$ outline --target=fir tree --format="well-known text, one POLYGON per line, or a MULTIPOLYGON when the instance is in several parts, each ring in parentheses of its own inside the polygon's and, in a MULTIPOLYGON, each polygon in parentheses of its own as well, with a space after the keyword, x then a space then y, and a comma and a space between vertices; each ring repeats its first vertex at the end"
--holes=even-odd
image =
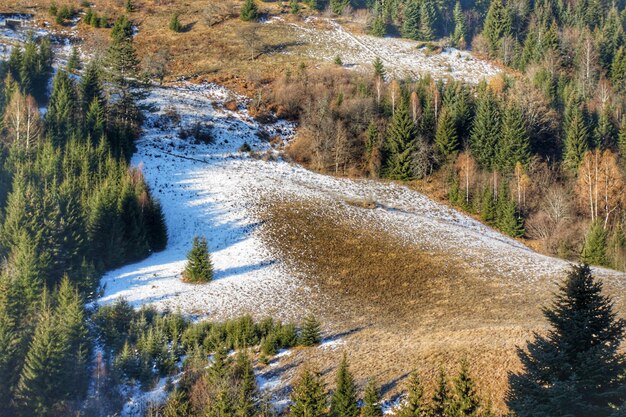
POLYGON ((79 86, 80 95, 83 112, 87 113, 94 100, 97 100, 100 104, 102 109, 104 109, 104 101, 103 90, 100 78, 100 74, 96 60, 91 60, 83 72, 79 86))
POLYGON ((408 382, 406 403, 403 407, 400 413, 401 417, 423 417, 426 413, 426 407, 424 403, 424 394, 419 375, 416 370, 410 374, 408 382))
POLYGON ((295 15, 296 13, 297 15, 300 11, 300 6, 298 0, 290 0, 289 5, 290 3, 290 12, 295 15))
POLYGON ((357 400, 356 387, 353 376, 349 371, 347 357, 345 353, 344 354, 338 370, 336 378, 336 388, 331 399, 331 415, 335 417, 357 417, 359 414, 359 410, 357 406, 357 400))
POLYGON ((80 55, 77 47, 73 46, 72 51, 67 63, 66 70, 71 73, 81 69, 80 55))
POLYGON ((326 398, 323 384, 318 375, 306 368, 296 382, 291 393, 291 398, 292 404, 289 411, 291 416, 296 417, 321 417, 325 415, 326 403, 326 398))
POLYGON ((380 403, 381 401, 379 390, 374 380, 369 378, 365 391, 363 399, 363 406, 361 409, 361 417, 382 417, 383 413, 382 408, 380 403))
POLYGON ((305 318, 300 336, 300 343, 304 346, 313 346, 317 344, 321 341, 321 324, 314 315, 310 314, 305 318))
POLYGON ((494 56, 498 55, 503 39, 511 34, 512 21, 509 12, 503 4, 501 0, 496 0, 491 2, 485 21, 483 33, 489 44, 491 54, 494 56))
POLYGON ((515 166, 518 162, 525 166, 529 162, 530 156, 530 143, 523 116, 516 106, 512 104, 507 107, 504 116, 502 126, 502 136, 497 156, 497 164, 500 170, 505 173, 513 173, 515 166))
POLYGON ((183 273, 183 279, 188 282, 199 283, 203 283, 211 281, 213 278, 213 268, 208 249, 207 238, 195 236, 194 238, 192 248, 187 257, 187 264, 183 273))
POLYGON ((420 8, 419 27, 419 36, 420 40, 427 41, 434 40, 435 36, 435 30, 437 23, 436 21, 437 19, 435 6, 433 0, 422 0, 420 8))
POLYGON ((177 33, 181 32, 182 28, 182 26, 179 20, 179 13, 175 12, 172 16, 169 23, 169 29, 174 32, 177 33))
POLYGON ((490 169, 494 168, 498 146, 500 141, 501 129, 500 115, 498 103, 493 95, 490 91, 484 91, 479 97, 474 121, 471 132, 470 148, 474 157, 480 166, 486 169, 490 169))
POLYGON ((163 211, 158 200, 150 199, 149 205, 144 211, 144 224, 146 228, 146 235, 149 247, 152 251, 157 252, 164 250, 166 247, 168 238, 167 233, 167 228, 163 211))
POLYGON ((534 341, 527 343, 526 349, 518 348, 518 354, 524 370, 509 375, 510 388, 506 400, 509 407, 518 417, 567 415, 575 417, 592 416, 602 417, 613 415, 614 407, 623 407, 626 396, 624 377, 626 370, 626 361, 619 348, 623 341, 626 324, 623 319, 617 319, 611 298, 602 294, 602 283, 594 279, 589 266, 573 266, 550 307, 543 310, 550 327, 546 335, 535 335, 534 341))
POLYGON ((454 8, 453 12, 454 28, 454 32, 452 38, 453 44, 458 48, 464 49, 466 45, 466 36, 465 17, 461 5, 460 1, 457 1, 454 8))
POLYGON ((237 355, 235 366, 235 377, 239 382, 238 386, 237 399, 235 406, 235 415, 238 417, 251 417, 255 415, 255 402, 258 392, 252 362, 244 350, 241 350, 237 355))
POLYGON ((602 149, 612 148, 615 144, 616 131, 611 118, 611 109, 609 105, 604 105, 600 112, 598 122, 593 136, 595 147, 602 149))
POLYGON ((448 108, 444 108, 439 117, 437 124, 437 128, 435 136, 435 145, 439 154, 444 160, 448 160, 453 157, 459 146, 459 141, 456 129, 456 124, 452 113, 448 108))
POLYGON ((622 119, 617 141, 618 141, 618 149, 624 163, 626 166, 626 117, 625 115, 622 119))
POLYGON ((245 1, 241 8, 240 13, 240 19, 244 21, 251 21, 256 20, 258 13, 258 9, 254 0, 245 0, 245 1))
POLYGON ((376 78, 378 78, 384 80, 384 79, 386 75, 386 71, 384 67, 383 62, 377 55, 373 62, 374 76, 376 78))
POLYGON ((588 132, 582 112, 577 106, 572 110, 568 126, 566 128, 565 146, 563 159, 566 167, 573 171, 577 170, 582 160, 584 155, 588 148, 588 132))
POLYGON ((404 20, 402 26, 402 36, 406 38, 418 40, 420 36, 419 28, 420 30, 420 4, 414 0, 410 0, 406 5, 404 11, 404 20))
POLYGON ((480 216, 483 221, 487 223, 493 223, 496 219, 496 207, 493 192, 491 187, 485 187, 481 196, 480 203, 480 216))
POLYGON ((615 55, 612 62, 610 76, 611 74, 611 80, 613 84, 617 89, 623 93, 626 92, 626 48, 620 46, 615 55))
POLYGON ((386 141, 388 150, 388 155, 385 162, 385 172, 387 177, 398 180, 409 180, 412 176, 412 170, 413 152, 415 145, 415 141, 416 133, 414 124, 409 114, 405 100, 402 99, 392 119, 387 132, 387 137, 386 141))
POLYGON ((55 145, 63 145, 71 135, 75 127, 76 107, 76 97, 74 85, 66 71, 62 70, 57 73, 54 80, 52 92, 46 116, 46 125, 55 145))
POLYGON ((435 388, 435 392, 432 398, 430 408, 430 415, 439 417, 440 416, 447 416, 448 410, 450 406, 451 398, 445 373, 443 369, 440 369, 437 384, 435 388))
POLYGON ((379 16, 376 16, 373 22, 372 26, 370 30, 370 34, 374 36, 380 37, 384 37, 386 33, 386 25, 384 17, 381 15, 377 15, 379 16))
POLYGON ((581 262, 587 264, 604 266, 608 266, 608 261, 606 252, 607 250, 607 233, 600 221, 592 223, 586 236, 581 256, 581 262))
POLYGON ((461 368, 459 373, 453 382, 453 391, 451 400, 449 404, 448 415, 451 417, 466 417, 477 416, 480 405, 476 390, 475 385, 469 374, 468 364, 466 360, 461 361, 461 368))

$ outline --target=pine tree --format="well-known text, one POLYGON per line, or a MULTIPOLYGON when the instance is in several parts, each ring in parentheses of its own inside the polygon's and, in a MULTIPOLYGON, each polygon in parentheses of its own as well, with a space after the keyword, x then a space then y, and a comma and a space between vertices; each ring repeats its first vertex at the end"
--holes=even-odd
POLYGON ((603 266, 608 266, 607 252, 607 233, 600 221, 592 223, 586 236, 581 256, 581 262, 587 264, 603 266))
POLYGON ((321 324, 314 315, 310 314, 305 318, 303 325, 300 337, 300 343, 304 346, 313 346, 317 344, 321 341, 321 324))
POLYGON ((500 142, 501 131, 501 127, 499 107, 495 98, 490 91, 484 91, 479 97, 476 110, 476 114, 472 128, 470 146, 473 156, 481 167, 487 169, 493 169, 495 165, 497 148, 500 142))
POLYGON ((626 92, 626 48, 620 46, 615 55, 612 62, 610 76, 611 74, 611 81, 618 91, 621 91, 622 93, 626 92))
POLYGON ((258 9, 254 0, 245 0, 245 1, 241 8, 240 13, 240 19, 244 21, 251 21, 256 20, 258 13, 258 9))
POLYGON ((402 26, 402 36, 411 39, 418 40, 420 36, 419 27, 420 29, 420 4, 414 0, 410 0, 406 5, 404 11, 404 20, 402 26))
POLYGON ((357 406, 357 400, 356 385, 353 377, 349 370, 349 368, 346 354, 344 354, 338 370, 336 378, 336 388, 331 399, 331 415, 337 417, 357 417, 359 414, 359 410, 357 406))
POLYGON ((412 170, 413 152, 415 145, 415 136, 416 138, 415 126, 408 112, 406 102, 402 99, 392 119, 387 132, 387 146, 389 154, 385 162, 385 173, 388 178, 399 180, 409 180, 412 176, 412 170))
POLYGON ((361 417, 382 417, 383 413, 381 405, 381 400, 379 390, 374 380, 370 378, 366 387, 363 399, 363 406, 361 409, 361 417))
POLYGON ((434 394, 431 401, 430 411, 430 415, 440 417, 447 416, 448 410, 450 406, 451 396, 448 386, 445 373, 443 369, 440 369, 439 375, 437 383, 434 394))
POLYGON ((290 0, 289 5, 290 3, 290 12, 295 15, 299 13, 300 11, 300 6, 298 0, 290 0))
POLYGON ((530 156, 530 143, 523 116, 516 106, 512 104, 507 107, 504 116, 502 126, 502 136, 497 155, 497 164, 499 169, 503 172, 508 174, 513 173, 515 167, 518 162, 525 166, 529 162, 530 156))
POLYGON ((350 4, 350 0, 330 0, 329 2, 331 11, 335 14, 339 15, 343 14, 345 8, 350 4))
POLYGON ((458 48, 464 49, 466 45, 466 36, 465 17, 461 5, 460 1, 457 0, 453 12, 454 28, 454 32, 452 37, 453 45, 458 48))
POLYGON ((291 398, 292 404, 289 411, 291 416, 296 417, 321 417, 325 415, 326 403, 326 397, 324 391, 324 387, 322 382, 318 375, 306 368, 296 382, 291 393, 291 398))
POLYGON ((449 404, 448 416, 453 417, 465 417, 478 416, 478 411, 480 407, 479 399, 476 390, 475 385, 469 374, 469 363, 464 359, 461 363, 461 368, 457 377, 453 382, 453 389, 452 398, 449 404))
POLYGON ((453 157, 459 146, 459 141, 456 129, 456 124, 451 111, 447 108, 443 108, 437 123, 437 128, 435 136, 435 145, 439 154, 444 160, 448 160, 453 157))
POLYGON ((623 319, 617 319, 611 298, 602 294, 602 283, 596 280, 588 266, 573 266, 550 307, 543 310, 550 327, 546 335, 536 335, 532 342, 527 343, 526 349, 518 348, 518 354, 524 370, 509 375, 510 388, 506 400, 508 406, 518 417, 567 415, 575 417, 592 416, 602 417, 613 415, 613 407, 623 407, 626 396, 624 377, 626 370, 626 360, 619 347, 623 341, 626 324, 623 319))
POLYGON ((619 152, 625 165, 626 165, 626 116, 623 116, 622 119, 620 128, 618 136, 618 146, 619 152))
POLYGON ((424 405, 423 390, 419 375, 416 370, 410 374, 408 382, 406 403, 403 407, 400 413, 401 417, 423 417, 427 411, 425 403, 424 405))
POLYGON ((19 297, 19 289, 5 270, 0 276, 0 380, 3 382, 0 385, 0 414, 5 415, 10 415, 10 408, 12 396, 12 391, 19 375, 19 367, 21 363, 23 339, 22 337, 23 329, 20 322, 21 322, 15 303, 18 302, 23 302, 19 297))
POLYGON ((616 133, 615 128, 611 119, 611 109, 609 105, 605 105, 601 110, 599 116, 598 123, 594 132, 594 136, 593 140, 596 148, 604 149, 611 148, 615 145, 615 141, 616 133))
POLYGON ((194 283, 203 283, 211 281, 213 278, 213 268, 208 249, 208 244, 206 238, 196 236, 194 238, 192 248, 187 257, 188 261, 183 274, 183 280, 194 283))
POLYGON ((100 74, 96 60, 91 60, 83 72, 79 86, 82 109, 86 113, 95 99, 100 103, 102 108, 104 108, 104 101, 103 90, 100 78, 100 74))
POLYGON ((491 187, 485 187, 481 196, 480 201, 480 216, 483 221, 487 223, 493 223, 496 219, 496 207, 493 192, 491 187))
POLYGON ((69 138, 74 130, 76 117, 76 95, 74 85, 66 71, 60 69, 54 79, 52 92, 46 116, 46 125, 55 145, 63 145, 69 138))
POLYGON ((146 236, 150 249, 154 252, 158 252, 163 250, 166 248, 168 239, 166 221, 160 204, 158 200, 151 198, 148 206, 144 211, 144 222, 146 230, 146 236))
POLYGON ((581 109, 580 110, 577 106, 572 109, 569 123, 566 127, 566 131, 564 155, 564 163, 567 168, 573 171, 577 170, 582 160, 584 155, 588 148, 588 132, 581 109))
POLYGON ((180 13, 177 12, 173 13, 169 23, 169 29, 174 32, 177 33, 181 32, 182 28, 182 26, 179 20, 179 14, 180 13))

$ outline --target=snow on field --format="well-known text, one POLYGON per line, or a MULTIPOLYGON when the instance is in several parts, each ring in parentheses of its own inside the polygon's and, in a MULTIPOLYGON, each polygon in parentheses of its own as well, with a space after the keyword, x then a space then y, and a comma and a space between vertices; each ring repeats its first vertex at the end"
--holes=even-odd
MULTIPOLYGON (((496 273, 522 285, 541 279, 554 279, 567 266, 566 262, 538 254, 520 243, 502 235, 476 221, 403 186, 375 181, 340 179, 315 173, 277 158, 261 158, 237 151, 245 141, 258 154, 275 155, 269 143, 259 137, 259 132, 288 139, 293 133, 293 127, 283 122, 263 127, 249 117, 241 98, 215 85, 178 84, 153 89, 146 103, 158 109, 148 115, 145 131, 132 162, 141 168, 155 195, 161 200, 169 230, 168 249, 143 261, 106 274, 102 280, 104 294, 99 303, 107 304, 122 296, 136 306, 147 303, 200 316, 221 318, 246 312, 259 316, 270 314, 282 318, 301 316, 307 308, 303 301, 314 288, 305 287, 261 239, 262 224, 257 214, 260 207, 273 201, 309 201, 332 216, 394 234, 426 251, 452 253, 480 272, 489 281, 496 273), (193 235, 206 235, 215 265, 215 281, 202 286, 182 283, 180 277, 193 235), (163 115, 167 111, 180 115, 182 126, 187 128, 197 122, 210 126, 215 144, 193 144, 191 139, 179 139, 177 126, 164 126, 163 115), (374 209, 356 207, 345 202, 360 199, 374 200, 378 206, 374 209), (225 110, 224 103, 235 98, 241 105, 236 111, 225 110)), ((621 286, 624 282, 624 275, 603 270, 602 274, 615 278, 621 286)))
MULTIPOLYGON (((498 74, 500 70, 492 64, 474 57, 470 52, 449 48, 440 53, 428 51, 424 48, 418 48, 418 43, 411 40, 387 37, 383 38, 350 33, 334 20, 318 18, 309 18, 301 22, 288 24, 296 37, 306 46, 306 55, 329 62, 333 62, 338 55, 341 59, 344 66, 350 68, 354 67, 371 73, 371 64, 377 56, 381 59, 389 75, 399 78, 417 78, 428 73, 437 78, 445 78, 450 77, 472 83, 477 83, 483 79, 488 79, 498 74)), ((265 23, 270 24, 288 25, 281 19, 270 19, 265 23)))

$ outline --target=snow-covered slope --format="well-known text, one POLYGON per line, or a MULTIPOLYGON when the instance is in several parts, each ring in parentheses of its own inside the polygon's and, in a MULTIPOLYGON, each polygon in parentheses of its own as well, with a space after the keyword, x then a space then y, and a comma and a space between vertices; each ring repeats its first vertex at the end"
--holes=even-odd
MULTIPOLYGON (((280 317, 299 316, 306 310, 305 295, 314 289, 306 287, 264 243, 260 236, 264 225, 259 222, 258 210, 273 201, 315 201, 332 216, 334 207, 341 207, 341 215, 372 228, 384 230, 416 244, 425 251, 449 252, 461 258, 489 280, 497 270, 499 276, 508 276, 521 284, 548 278, 553 279, 567 266, 566 262, 538 254, 513 239, 509 239, 476 221, 403 186, 375 181, 340 179, 315 173, 281 160, 268 142, 260 138, 259 132, 288 139, 293 133, 293 126, 283 123, 261 126, 249 116, 243 104, 235 111, 225 110, 224 103, 235 98, 242 104, 246 101, 215 85, 178 84, 153 89, 146 102, 158 110, 149 114, 144 134, 138 144, 138 150, 132 162, 141 168, 154 193, 162 202, 169 230, 169 243, 166 250, 138 263, 108 273, 102 280, 105 290, 100 302, 107 303, 123 296, 136 306, 146 303, 202 316, 223 317, 249 312, 259 316, 270 314, 280 317), (203 285, 182 284, 180 277, 193 235, 205 235, 208 239, 216 271, 216 281, 203 285), (211 125, 215 140, 213 144, 193 144, 191 139, 179 139, 177 126, 164 126, 163 115, 168 109, 180 114, 182 127, 188 127, 199 121, 211 125), (376 200, 377 209, 354 207, 345 202, 354 199, 376 200), (244 142, 250 144, 256 156, 237 151, 244 142)), ((606 271, 598 271, 622 284, 625 275, 606 271)))
POLYGON ((477 58, 467 51, 461 51, 454 48, 447 48, 442 52, 430 52, 416 41, 391 37, 379 37, 351 33, 333 19, 310 17, 296 23, 287 23, 279 16, 265 22, 268 24, 283 27, 298 41, 299 47, 286 49, 285 53, 300 53, 318 60, 333 62, 336 57, 340 57, 345 67, 371 72, 371 64, 377 57, 382 61, 389 76, 401 79, 406 78, 416 78, 429 74, 438 79, 452 78, 471 83, 477 83, 481 80, 490 78, 502 72, 499 68, 488 62, 477 58))

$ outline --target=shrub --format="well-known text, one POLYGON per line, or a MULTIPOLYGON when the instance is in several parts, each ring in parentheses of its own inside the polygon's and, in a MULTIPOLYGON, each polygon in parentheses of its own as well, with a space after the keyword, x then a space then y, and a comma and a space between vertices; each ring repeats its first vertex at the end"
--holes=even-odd
POLYGON ((245 0, 240 11, 240 16, 241 20, 246 21, 251 21, 256 19, 258 14, 258 10, 254 0, 245 0))
POLYGON ((181 32, 182 28, 182 26, 179 20, 179 13, 175 12, 172 16, 169 23, 169 29, 174 32, 177 33, 181 32))

